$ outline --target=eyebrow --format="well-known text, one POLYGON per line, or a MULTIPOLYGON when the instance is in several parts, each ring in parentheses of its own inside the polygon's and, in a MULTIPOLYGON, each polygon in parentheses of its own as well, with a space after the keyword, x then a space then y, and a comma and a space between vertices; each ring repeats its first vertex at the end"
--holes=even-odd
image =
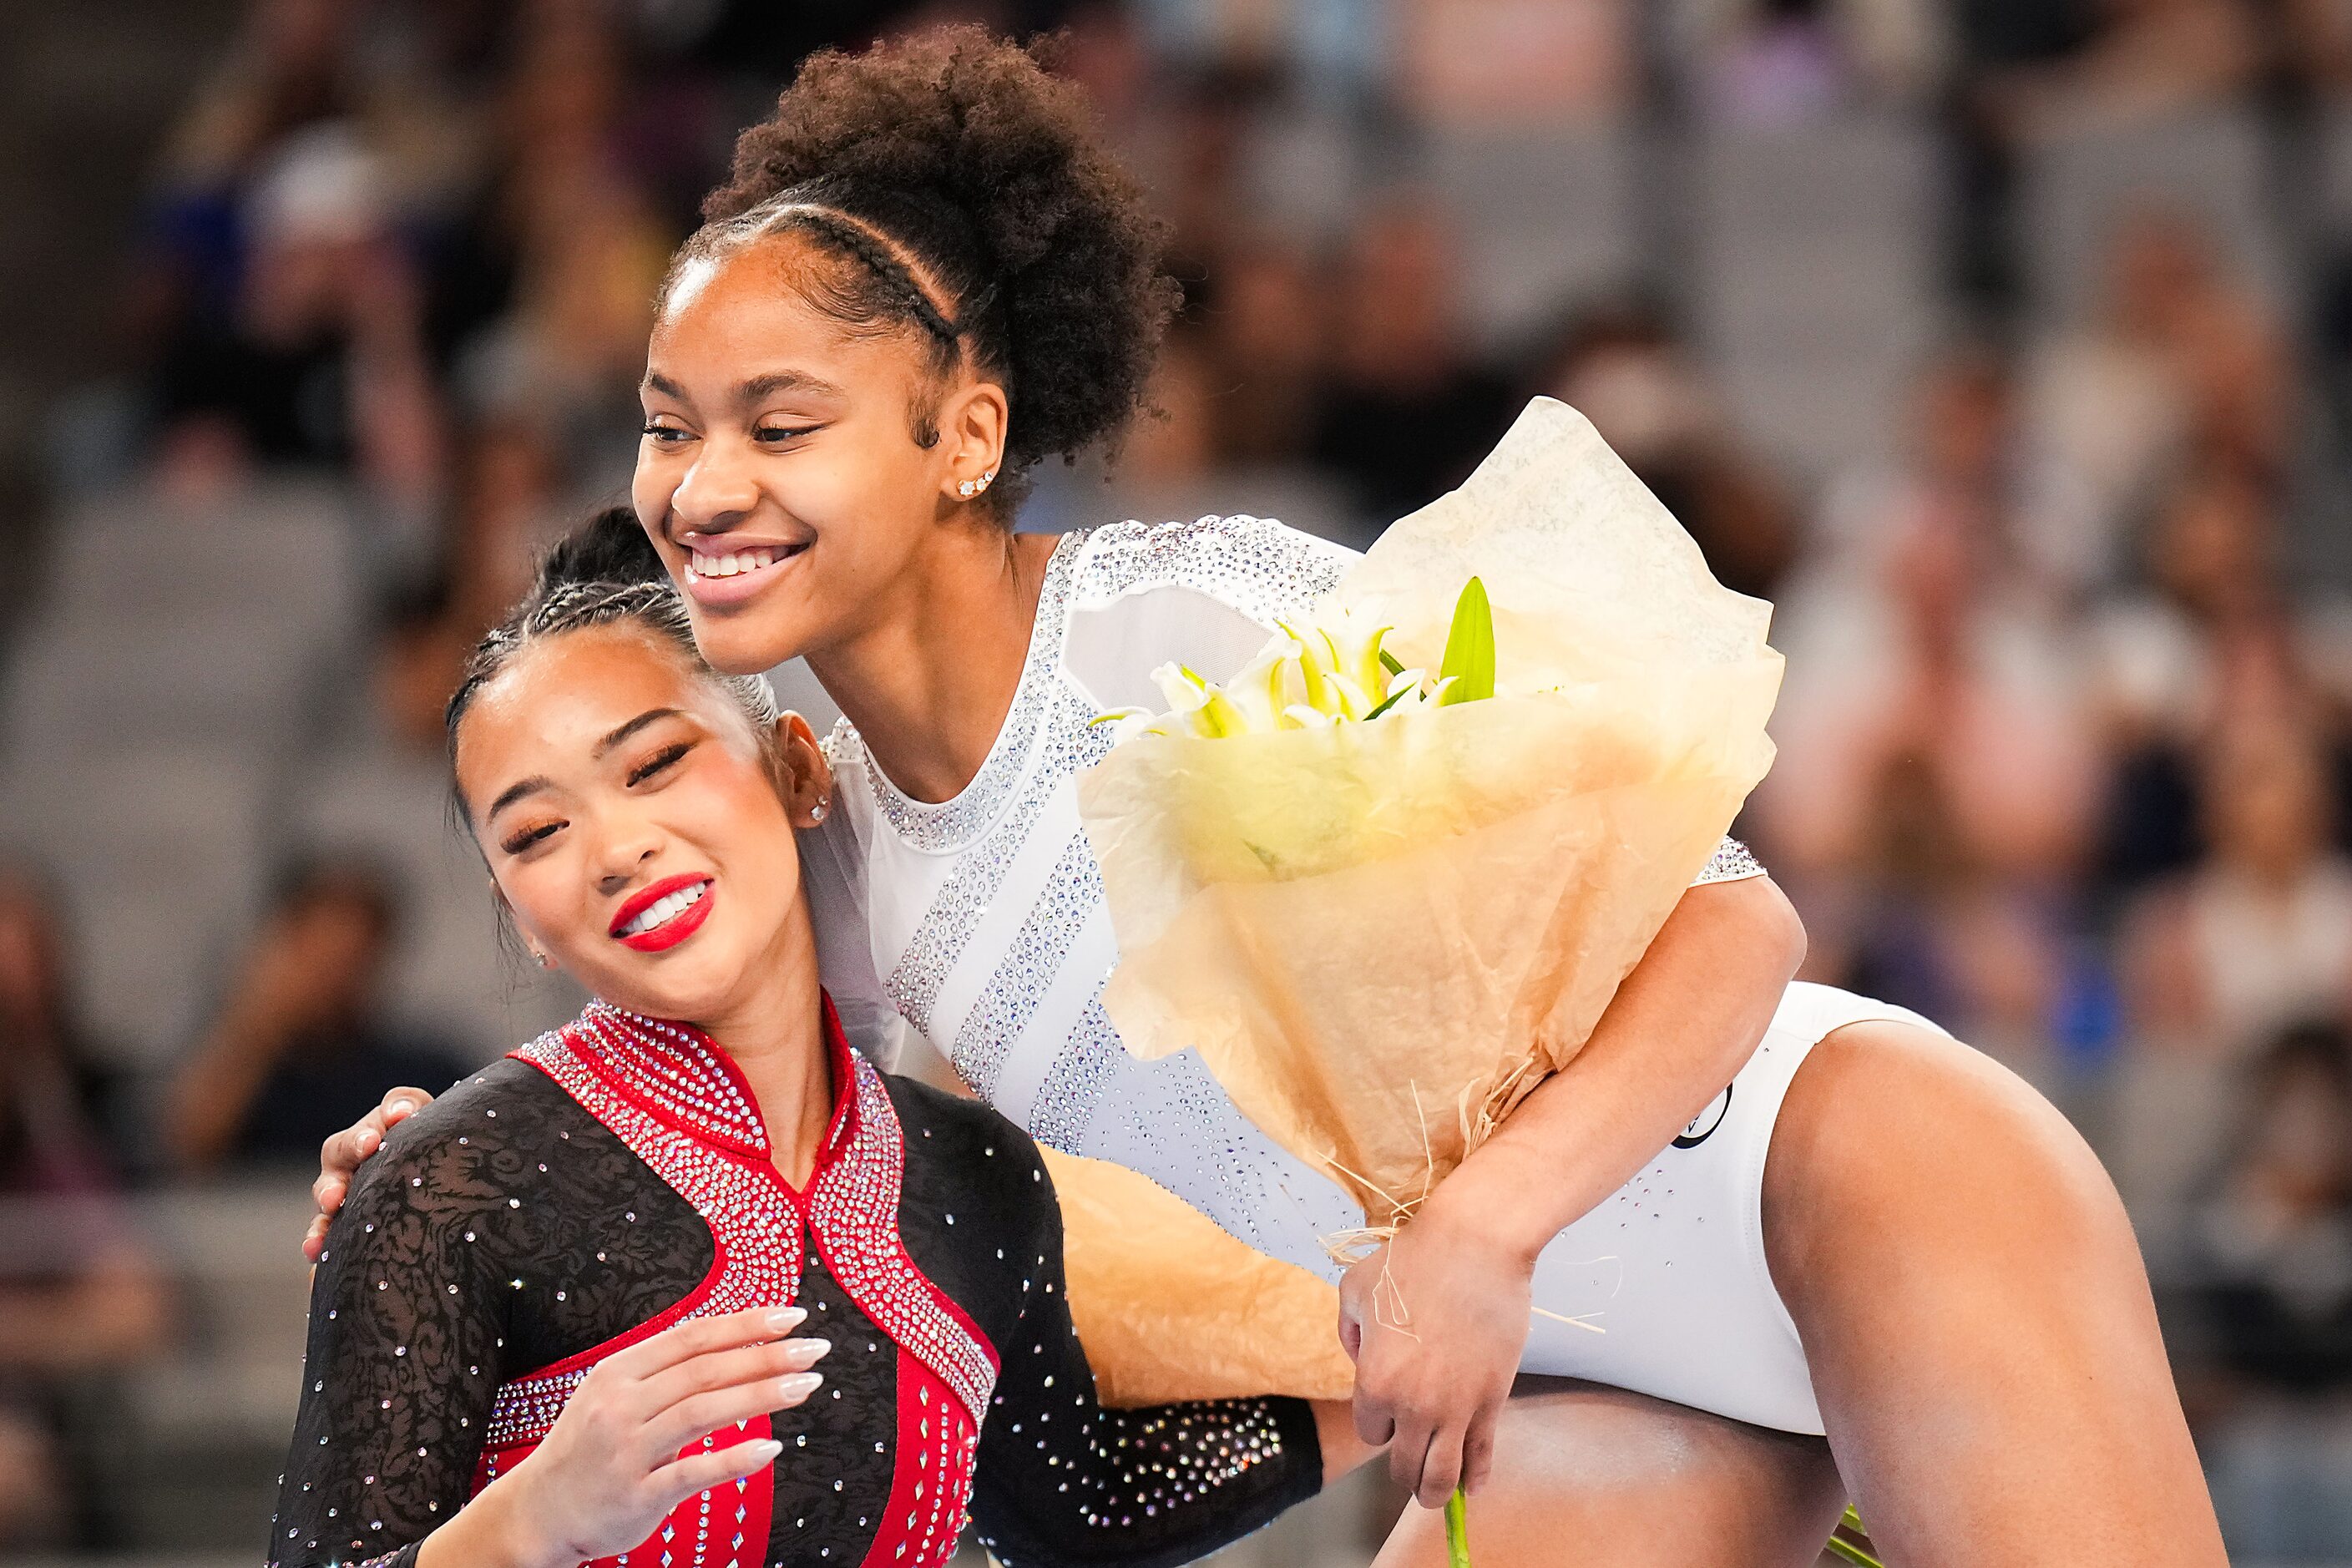
MULTIPOLYGON (((671 707, 661 707, 646 710, 617 727, 604 737, 592 748, 592 756, 601 758, 641 730, 666 718, 684 716, 683 710, 671 707)), ((482 818, 486 824, 509 806, 530 795, 553 787, 551 781, 543 775, 532 775, 511 784, 494 800, 482 818)))
POLYGON ((643 712, 613 730, 592 748, 592 756, 600 759, 612 750, 646 727, 665 718, 684 717, 683 711, 674 707, 659 707, 643 712))
MULTIPOLYGON (((755 375, 737 384, 730 397, 736 406, 751 405, 779 394, 803 393, 820 396, 841 397, 841 388, 804 371, 788 370, 755 375)), ((692 401, 681 384, 658 373, 648 371, 640 386, 683 403, 692 401)))

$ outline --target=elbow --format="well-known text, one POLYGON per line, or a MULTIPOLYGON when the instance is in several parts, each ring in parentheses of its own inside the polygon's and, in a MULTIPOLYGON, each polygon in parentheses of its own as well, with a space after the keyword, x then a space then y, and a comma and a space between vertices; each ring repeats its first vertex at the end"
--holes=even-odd
POLYGON ((1758 918, 1768 951, 1779 955, 1779 972, 1784 984, 1797 975, 1808 954, 1809 938, 1801 919, 1787 894, 1769 876, 1751 879, 1759 895, 1758 918))

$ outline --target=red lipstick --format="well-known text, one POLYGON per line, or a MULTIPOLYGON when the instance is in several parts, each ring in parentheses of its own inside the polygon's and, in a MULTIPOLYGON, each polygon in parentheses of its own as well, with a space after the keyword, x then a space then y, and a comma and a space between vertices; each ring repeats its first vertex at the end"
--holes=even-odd
POLYGON ((607 933, 634 950, 647 952, 661 952, 687 940, 707 921, 715 893, 715 879, 701 874, 678 874, 650 884, 626 899, 613 916, 607 933), (646 910, 673 895, 699 887, 702 890, 698 899, 658 924, 626 935, 621 933, 646 910))

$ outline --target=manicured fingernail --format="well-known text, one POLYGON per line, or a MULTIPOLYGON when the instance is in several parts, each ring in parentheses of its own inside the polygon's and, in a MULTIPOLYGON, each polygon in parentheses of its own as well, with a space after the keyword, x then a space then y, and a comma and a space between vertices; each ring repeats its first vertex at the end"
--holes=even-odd
POLYGON ((363 1129, 358 1136, 356 1142, 362 1152, 366 1153, 372 1152, 380 1141, 380 1135, 373 1129, 363 1129))
POLYGON ((783 1307, 769 1311, 765 1321, 770 1329, 780 1332, 788 1331, 796 1326, 808 1316, 805 1310, 797 1307, 783 1307))
POLYGON ((804 1398, 821 1385, 824 1381, 822 1375, 814 1372, 804 1372, 787 1376, 779 1380, 777 1385, 777 1397, 787 1402, 796 1402, 804 1398))
POLYGON ((813 1363, 828 1353, 832 1346, 830 1341, 820 1338, 801 1338, 792 1342, 806 1363, 813 1363))
POLYGON ((762 1464, 772 1461, 782 1453, 782 1446, 781 1442, 773 1439, 759 1439, 747 1443, 744 1447, 750 1455, 756 1456, 762 1464))

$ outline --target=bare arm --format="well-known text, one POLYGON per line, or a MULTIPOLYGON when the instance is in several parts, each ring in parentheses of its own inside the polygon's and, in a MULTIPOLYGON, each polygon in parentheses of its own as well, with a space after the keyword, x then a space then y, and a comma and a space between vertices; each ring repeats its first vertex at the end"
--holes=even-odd
POLYGON ((1574 1059, 1528 1096, 1499 1130, 1442 1184, 1391 1244, 1350 1270, 1343 1285, 1341 1335, 1358 1359, 1357 1427, 1366 1442, 1389 1442, 1392 1473, 1427 1506, 1438 1506, 1460 1480, 1475 1489, 1488 1470, 1494 1428, 1525 1347, 1534 1262, 1545 1243, 1624 1184, 1729 1081, 1757 1047, 1805 950, 1801 924, 1780 890, 1762 877, 1696 888, 1685 894, 1574 1059), (1373 1310, 1375 1286, 1387 1308, 1373 1310))
POLYGON ((1755 1051, 1805 952, 1804 929, 1786 897, 1767 877, 1690 889, 1612 1001, 1580 1054, 1529 1094, 1499 1130, 1433 1192, 1423 1212, 1444 1215, 1449 1223, 1475 1223, 1529 1266, 1545 1243, 1627 1182, 1728 1083, 1755 1051))

